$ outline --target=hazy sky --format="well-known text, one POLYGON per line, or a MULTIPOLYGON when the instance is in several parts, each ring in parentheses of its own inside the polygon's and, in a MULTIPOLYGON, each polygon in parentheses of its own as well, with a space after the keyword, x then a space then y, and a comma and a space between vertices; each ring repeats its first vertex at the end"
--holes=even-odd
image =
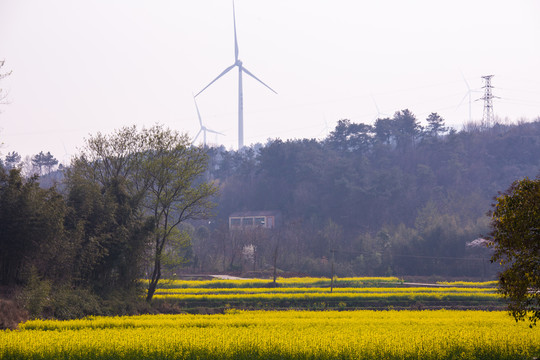
MULTIPOLYGON (((392 115, 395 111, 409 108, 422 122, 432 112, 438 112, 448 124, 459 130, 469 117, 469 105, 466 85, 463 76, 471 87, 473 100, 483 97, 481 76, 493 74, 493 94, 502 98, 494 100, 494 113, 501 119, 537 118, 540 114, 540 1, 402 0, 363 1, 353 0, 237 0, 235 4, 240 58, 248 69, 279 93, 274 94, 251 78, 244 76, 244 135, 246 145, 270 139, 323 138, 339 119, 349 119, 355 122, 373 123, 377 116, 392 115)), ((76 153, 90 133, 107 133, 126 125, 150 126, 159 123, 194 136, 200 130, 191 93, 196 93, 234 61, 232 0, 154 1, 130 0, 0 0, 0 59, 5 59, 4 72, 11 70, 13 75, 0 82, 0 87, 8 91, 10 104, 0 108, 0 155, 14 150, 26 156, 49 150, 61 161, 76 153)), ((197 98, 205 126, 227 136, 209 135, 208 142, 237 148, 237 71, 233 70, 197 98)), ((472 119, 481 120, 483 101, 472 101, 472 119)))

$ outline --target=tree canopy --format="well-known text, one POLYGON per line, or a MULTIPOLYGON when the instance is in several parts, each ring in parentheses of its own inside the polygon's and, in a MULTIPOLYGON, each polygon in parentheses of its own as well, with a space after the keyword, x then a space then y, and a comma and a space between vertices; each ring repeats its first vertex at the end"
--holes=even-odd
POLYGON ((23 282, 28 271, 32 267, 45 276, 53 278, 63 278, 69 271, 70 261, 64 261, 70 250, 69 242, 65 236, 63 223, 66 207, 62 197, 55 188, 45 189, 40 188, 36 176, 29 179, 23 178, 19 169, 12 169, 8 172, 0 167, 0 249, 0 284, 4 285, 19 284, 23 282))
POLYGON ((514 182, 508 190, 496 199, 492 216, 492 223, 493 229, 492 236, 493 246, 495 250, 492 261, 501 263, 505 268, 499 275, 499 288, 504 297, 509 300, 509 309, 517 321, 527 318, 534 324, 540 319, 540 176, 533 180, 527 178, 514 182))
POLYGON ((118 252, 119 256, 130 249, 137 248, 130 245, 130 238, 140 244, 140 226, 150 231, 146 240, 149 247, 146 253, 152 255, 144 260, 148 266, 150 279, 147 299, 151 300, 161 276, 162 260, 168 243, 182 237, 178 231, 178 226, 185 221, 204 218, 213 206, 210 200, 217 193, 217 187, 200 179, 206 170, 207 158, 204 148, 191 147, 188 136, 156 125, 148 129, 139 130, 135 127, 124 127, 109 135, 98 134, 88 139, 87 145, 79 157, 75 159, 69 178, 74 185, 86 182, 111 192, 125 208, 120 223, 111 229, 117 228, 121 224, 131 225, 124 227, 125 231, 112 234, 106 238, 123 246, 123 250, 118 252))
MULTIPOLYGON (((212 198, 217 192, 217 187, 206 179, 207 161, 206 150, 201 147, 193 147, 186 135, 156 125, 150 128, 140 130, 135 127, 125 127, 111 134, 91 136, 79 155, 73 158, 71 165, 63 171, 65 178, 58 186, 45 187, 38 182, 52 176, 49 174, 25 178, 20 167, 20 157, 15 151, 6 155, 6 167, 0 165, 0 286, 26 286, 24 298, 32 315, 39 316, 44 308, 57 316, 59 311, 62 317, 83 316, 97 311, 95 299, 125 298, 127 302, 140 298, 142 294, 141 278, 146 275, 151 278, 148 295, 150 301, 160 278, 162 266, 173 267, 186 261, 191 246, 189 234, 180 227, 186 221, 206 218, 213 205, 212 198), (72 312, 66 304, 66 297, 81 305, 72 312), (56 301, 60 306, 51 305, 56 301)), ((41 152, 32 159, 35 166, 50 171, 56 160, 48 153, 41 152)))
MULTIPOLYGON (((489 232, 489 219, 485 214, 498 191, 507 187, 517 178, 536 175, 540 166, 540 121, 511 124, 495 124, 489 128, 449 130, 440 116, 432 112, 422 124, 409 110, 397 111, 392 118, 378 119, 373 126, 343 119, 326 139, 273 140, 239 151, 229 151, 223 148, 208 148, 210 156, 209 176, 219 181, 221 189, 215 219, 212 223, 210 237, 196 240, 205 243, 205 248, 196 243, 194 256, 206 264, 208 271, 223 271, 240 268, 235 240, 227 234, 228 217, 232 212, 256 210, 278 210, 283 214, 283 226, 278 267, 291 271, 322 275, 328 274, 329 269, 322 260, 332 255, 323 235, 324 225, 330 220, 341 227, 343 235, 335 245, 336 272, 337 276, 401 274, 427 276, 435 274, 443 276, 492 278, 496 276, 497 266, 489 262, 492 250, 475 246, 474 240, 489 232)), ((257 259, 263 267, 273 261, 273 249, 266 243, 257 243, 257 259)))
MULTIPOLYGON (((142 275, 150 279, 147 293, 150 300, 161 277, 173 275, 183 264, 198 272, 286 270, 293 273, 328 276, 332 262, 337 276, 393 275, 495 278, 498 265, 489 263, 494 248, 479 247, 478 236, 489 231, 489 220, 485 213, 498 190, 506 188, 517 178, 536 175, 540 166, 540 121, 447 131, 444 121, 437 113, 430 114, 423 126, 410 110, 402 110, 371 125, 342 120, 326 139, 276 140, 235 151, 218 148, 193 148, 186 136, 159 126, 141 130, 134 127, 125 127, 111 134, 97 134, 89 138, 80 153, 65 171, 65 182, 46 190, 44 184, 51 174, 25 179, 21 174, 20 156, 14 152, 7 155, 0 182, 0 239, 2 244, 0 281, 4 283, 25 283, 24 270, 34 267, 48 280, 71 287, 88 289, 101 296, 110 296, 120 289, 137 289, 142 275), (279 227, 239 232, 228 231, 228 218, 233 212, 269 210, 279 214, 279 227), (220 195, 212 221, 200 221, 209 215, 218 184, 220 195), (250 263, 246 266, 245 249, 250 249, 250 263)), ((501 252, 496 259, 509 266, 520 262, 501 252)), ((528 286, 519 288, 522 296, 530 295, 528 286)), ((531 271, 522 273, 521 279, 537 275, 531 271)), ((509 284, 512 278, 506 275, 504 281, 509 284)), ((529 235, 537 234, 537 225, 529 235)))
POLYGON ((45 169, 47 173, 50 173, 53 167, 57 165, 58 164, 58 160, 49 152, 48 151, 45 155, 42 150, 40 153, 33 156, 31 160, 32 164, 38 169, 39 169, 39 175, 43 175, 45 169))

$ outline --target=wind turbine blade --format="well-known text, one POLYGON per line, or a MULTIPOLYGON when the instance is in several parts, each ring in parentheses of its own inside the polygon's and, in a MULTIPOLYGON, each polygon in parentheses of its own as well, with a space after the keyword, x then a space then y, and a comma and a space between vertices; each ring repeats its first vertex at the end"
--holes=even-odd
POLYGON ((456 109, 460 107, 462 105, 466 98, 470 96, 470 89, 464 96, 457 106, 456 109))
POLYGON ((232 69, 236 66, 236 63, 227 68, 219 75, 205 87, 194 96, 196 97, 205 90, 216 81, 232 69))
POLYGON ((278 93, 270 87, 261 80, 254 75, 244 67, 242 65, 242 69, 245 73, 261 83, 263 85, 276 94, 278 93))
POLYGON ((225 136, 225 134, 219 132, 206 128, 206 131, 212 133, 225 136))
POLYGON ((373 95, 372 93, 371 96, 371 97, 376 108, 377 112, 377 116, 382 115, 379 108, 374 96, 373 95))
POLYGON ((463 72, 460 71, 462 77, 470 93, 471 89, 468 82, 467 81, 463 73, 463 72))
POLYGON ((198 117, 201 128, 203 127, 202 119, 200 114, 198 106, 196 100, 195 95, 194 98, 194 102, 195 104, 198 117))
POLYGON ((233 2, 233 17, 234 33, 235 51, 235 64, 238 60, 239 54, 239 49, 238 45, 236 28, 235 13, 234 0, 233 2))
POLYGON ((194 144, 200 134, 203 130, 202 127, 194 138, 192 142, 192 144, 194 144))

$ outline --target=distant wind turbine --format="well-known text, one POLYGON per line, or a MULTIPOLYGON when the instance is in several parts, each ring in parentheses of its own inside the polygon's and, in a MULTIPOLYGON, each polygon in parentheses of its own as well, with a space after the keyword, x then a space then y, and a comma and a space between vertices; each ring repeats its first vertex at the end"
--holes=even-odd
POLYGON ((64 142, 62 142, 62 145, 64 149, 64 154, 62 162, 63 166, 70 165, 69 163, 71 158, 71 156, 68 152, 64 142), (65 160, 67 159, 68 161, 65 160))
POLYGON ((386 117, 390 115, 383 113, 381 113, 381 112, 373 94, 371 94, 371 97, 376 108, 377 112, 376 119, 374 120, 380 119, 382 117, 386 117))
POLYGON ((471 89, 463 73, 461 73, 463 79, 468 89, 464 96, 460 102, 457 107, 459 108, 461 105, 465 100, 468 96, 469 108, 469 123, 473 122, 472 121, 472 109, 471 111, 472 103, 472 93, 474 92, 478 92, 478 90, 471 89))
POLYGON ((329 127, 327 122, 326 115, 323 113, 324 126, 320 133, 316 136, 318 137, 324 134, 325 137, 328 136, 329 131, 329 127))
POLYGON ((203 144, 205 148, 206 146, 206 133, 208 132, 220 135, 225 135, 221 133, 210 129, 209 129, 203 125, 202 119, 200 113, 196 100, 195 95, 194 97, 194 101, 197 112, 198 118, 200 125, 200 129, 199 131, 193 140, 192 144, 194 144, 196 140, 201 133, 202 131, 203 135, 203 144))
POLYGON ((253 74, 244 67, 242 61, 238 58, 239 50, 236 31, 235 10, 233 0, 233 13, 234 35, 235 56, 235 60, 233 64, 228 67, 205 87, 194 96, 196 97, 200 94, 216 81, 227 73, 235 67, 238 67, 238 149, 240 150, 244 145, 243 122, 243 95, 242 78, 242 74, 245 73, 253 78, 259 82, 273 92, 276 94, 278 93, 253 74))

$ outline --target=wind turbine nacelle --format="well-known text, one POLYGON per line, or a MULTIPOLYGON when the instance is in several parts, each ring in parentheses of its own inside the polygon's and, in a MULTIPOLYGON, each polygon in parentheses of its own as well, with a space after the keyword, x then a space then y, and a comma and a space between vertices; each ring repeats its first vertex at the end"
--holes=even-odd
POLYGON ((241 60, 238 59, 235 64, 236 66, 241 67, 242 67, 242 63, 243 64, 241 60))

